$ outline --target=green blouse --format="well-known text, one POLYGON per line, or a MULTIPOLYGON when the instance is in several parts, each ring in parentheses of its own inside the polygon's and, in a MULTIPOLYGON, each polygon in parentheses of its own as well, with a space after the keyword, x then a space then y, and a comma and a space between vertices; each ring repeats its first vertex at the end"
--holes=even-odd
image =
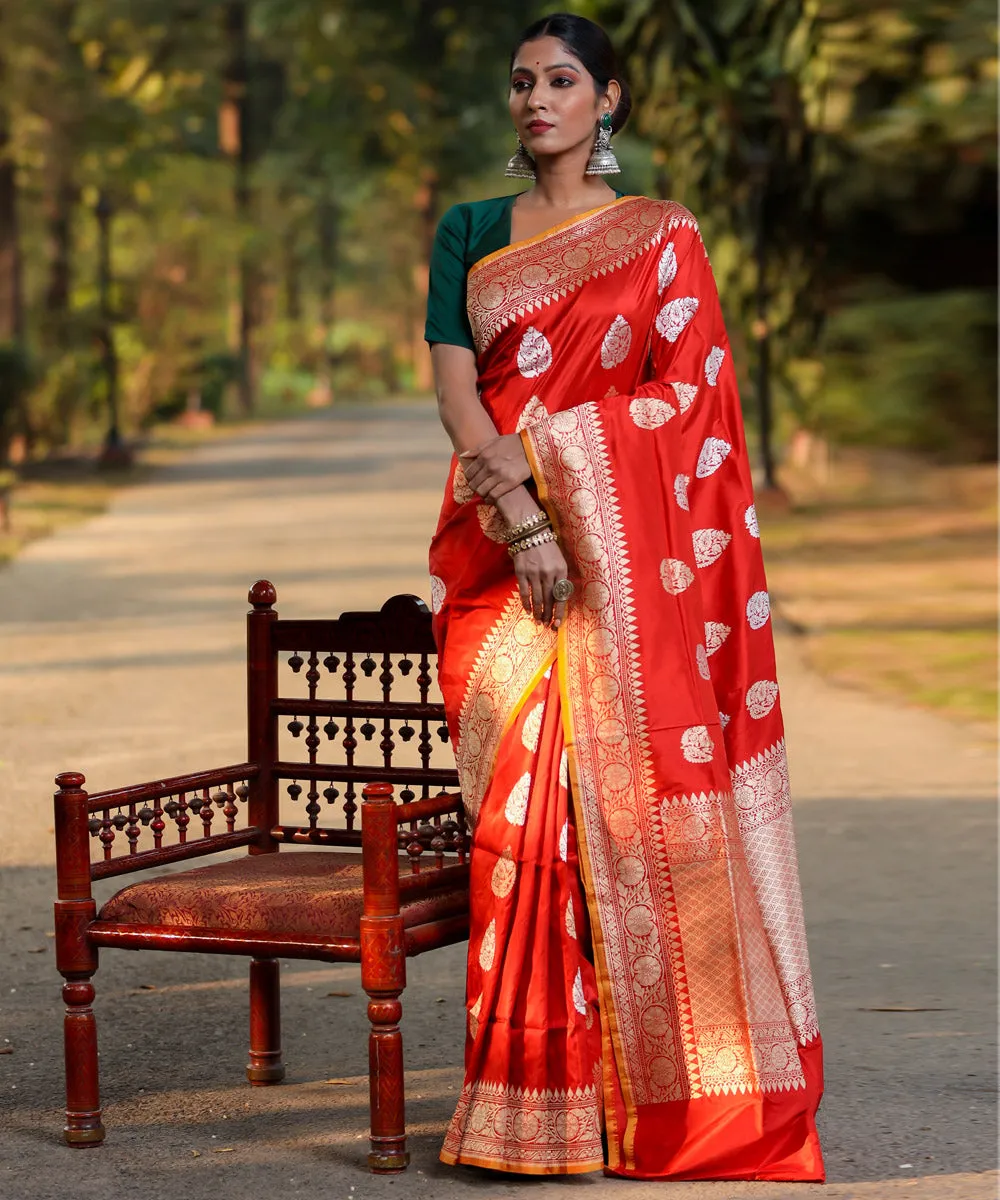
MULTIPOLYGON (((425 339, 430 344, 441 343, 462 346, 476 352, 466 306, 466 283, 469 270, 480 259, 509 245, 511 241, 511 212, 516 194, 481 201, 457 204, 446 211, 439 222, 431 256, 425 339)), ((626 194, 616 190, 616 199, 626 194)))

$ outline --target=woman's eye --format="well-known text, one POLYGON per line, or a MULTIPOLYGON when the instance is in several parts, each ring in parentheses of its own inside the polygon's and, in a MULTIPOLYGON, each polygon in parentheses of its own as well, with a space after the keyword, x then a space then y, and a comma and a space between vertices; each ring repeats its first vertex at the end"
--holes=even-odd
POLYGON ((574 81, 568 77, 557 77, 552 82, 554 86, 564 87, 573 86, 574 81))
POLYGON ((512 83, 512 91, 519 92, 526 90, 529 86, 528 81, 521 79, 523 80, 517 80, 512 83))

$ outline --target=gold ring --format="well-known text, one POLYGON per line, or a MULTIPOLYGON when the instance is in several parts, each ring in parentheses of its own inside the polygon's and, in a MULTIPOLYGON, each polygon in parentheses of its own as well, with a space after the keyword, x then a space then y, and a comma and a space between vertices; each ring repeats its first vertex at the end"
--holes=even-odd
POLYGON ((553 586, 553 597, 556 602, 563 602, 568 600, 574 592, 574 585, 568 578, 563 578, 556 581, 553 586))

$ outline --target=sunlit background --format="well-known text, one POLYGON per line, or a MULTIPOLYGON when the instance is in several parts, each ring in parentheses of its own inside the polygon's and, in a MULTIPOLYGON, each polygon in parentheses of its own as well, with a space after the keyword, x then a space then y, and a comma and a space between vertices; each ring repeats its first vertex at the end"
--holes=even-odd
MULTIPOLYGON (((9 556, 28 538, 100 507, 116 477, 93 466, 126 468, 131 446, 210 435, 207 426, 367 398, 429 393, 431 365, 422 338, 429 252, 437 220, 450 203, 509 191, 502 169, 513 148, 504 77, 518 31, 547 8, 520 1, 451 4, 428 0, 32 0, 0 0, 0 555, 9 556)), ((698 216, 717 273, 736 353, 765 520, 765 547, 777 607, 817 668, 843 683, 893 695, 985 728, 995 715, 996 199, 996 6, 981 0, 634 0, 575 5, 613 33, 635 93, 634 119, 616 144, 623 167, 621 189, 680 200, 698 216)))

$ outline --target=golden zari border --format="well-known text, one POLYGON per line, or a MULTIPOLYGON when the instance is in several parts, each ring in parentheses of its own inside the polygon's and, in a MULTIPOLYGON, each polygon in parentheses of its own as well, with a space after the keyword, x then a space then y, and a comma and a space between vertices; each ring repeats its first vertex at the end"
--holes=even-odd
MULTIPOLYGON (((618 499, 598 404, 587 403, 531 425, 523 435, 551 506, 560 512, 564 540, 580 573, 580 595, 561 631, 560 669, 571 717, 568 734, 588 899, 594 907, 601 997, 610 999, 609 1026, 628 1107, 722 1093, 789 1090, 806 1086, 772 949, 742 845, 740 826, 731 792, 686 796, 658 796, 653 774, 643 677, 638 649, 636 599, 618 499), (705 835, 690 845, 676 834, 694 813, 705 835), (718 946, 737 948, 723 963, 718 960, 718 946)), ((629 1128, 623 1142, 629 1156, 629 1128)))
POLYGON ((639 197, 625 197, 524 243, 517 243, 479 261, 470 270, 467 283, 467 311, 479 355, 487 349, 499 331, 525 315, 566 296, 591 278, 616 270, 659 242, 668 229, 685 223, 697 227, 691 214, 678 204, 639 197))
POLYGON ((556 633, 524 612, 519 595, 515 590, 482 645, 470 670, 467 688, 459 713, 459 733, 456 755, 464 804, 473 828, 488 786, 501 740, 523 701, 555 657, 556 633))
POLYGON ((569 1174, 599 1170, 603 1165, 599 1098, 595 1086, 566 1090, 524 1090, 497 1083, 478 1082, 464 1085, 440 1158, 448 1164, 462 1163, 529 1174, 569 1174))

